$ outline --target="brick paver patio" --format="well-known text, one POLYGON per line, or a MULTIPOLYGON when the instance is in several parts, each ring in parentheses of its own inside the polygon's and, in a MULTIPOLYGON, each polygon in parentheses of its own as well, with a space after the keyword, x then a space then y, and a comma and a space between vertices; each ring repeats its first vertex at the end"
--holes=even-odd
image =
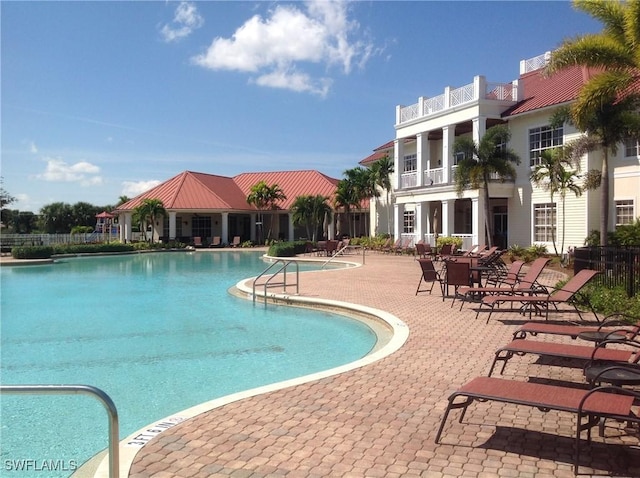
MULTIPOLYGON (((439 446, 433 441, 450 393, 475 376, 487 374, 495 349, 511 340, 512 331, 524 319, 517 314, 499 313, 486 325, 483 317, 474 321, 475 311, 467 305, 461 312, 448 299, 443 302, 439 292, 414 294, 421 273, 412 257, 368 253, 364 267, 302 274, 300 295, 362 304, 390 312, 409 325, 410 337, 400 350, 371 365, 328 378, 244 399, 203 413, 156 436, 137 453, 129 477, 280 477, 448 477, 573 477, 572 460, 575 416, 565 413, 544 413, 536 409, 496 403, 475 403, 470 406, 463 424, 458 423, 459 411, 452 412, 439 446)), ((581 474, 640 476, 640 453, 637 436, 629 436, 621 424, 607 422, 606 446, 594 430, 594 445, 584 451, 580 470, 581 474)), ((526 381, 530 376, 583 384, 581 368, 541 363, 534 356, 514 357, 507 365, 504 378, 526 381)), ((544 281, 553 285, 562 275, 557 272, 545 273, 544 281)), ((535 340, 572 341, 567 338, 546 336, 535 340)))

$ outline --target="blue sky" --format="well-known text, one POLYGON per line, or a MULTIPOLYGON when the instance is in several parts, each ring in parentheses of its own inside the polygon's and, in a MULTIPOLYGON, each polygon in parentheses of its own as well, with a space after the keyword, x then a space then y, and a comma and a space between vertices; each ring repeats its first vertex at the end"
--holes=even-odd
POLYGON ((565 1, 327 2, 206 1, 200 2, 1 2, 1 173, 4 189, 19 200, 10 208, 36 212, 44 205, 60 201, 72 204, 82 201, 101 206, 116 203, 121 195, 132 197, 185 170, 231 176, 244 172, 315 169, 337 179, 380 145, 394 138, 395 106, 416 103, 419 96, 441 95, 445 86, 459 87, 471 83, 474 75, 483 75, 491 82, 508 82, 518 78, 520 61, 556 48, 566 38, 601 30, 600 24, 565 1))

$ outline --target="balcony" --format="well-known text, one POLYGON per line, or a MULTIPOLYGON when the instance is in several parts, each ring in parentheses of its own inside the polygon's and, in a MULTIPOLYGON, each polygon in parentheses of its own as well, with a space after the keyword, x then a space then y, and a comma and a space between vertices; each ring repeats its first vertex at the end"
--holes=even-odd
POLYGON ((511 102, 515 103, 518 99, 518 84, 517 80, 511 83, 494 83, 488 82, 481 76, 476 76, 473 83, 454 89, 447 87, 443 94, 433 97, 420 97, 418 103, 408 106, 396 106, 396 121, 397 125, 428 117, 463 105, 472 103, 481 99, 490 101, 511 102))

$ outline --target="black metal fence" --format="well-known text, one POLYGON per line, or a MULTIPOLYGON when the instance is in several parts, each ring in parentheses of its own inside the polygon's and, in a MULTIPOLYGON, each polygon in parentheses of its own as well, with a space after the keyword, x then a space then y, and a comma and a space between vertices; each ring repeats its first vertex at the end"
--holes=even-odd
POLYGON ((589 247, 576 248, 574 252, 574 274, 583 269, 591 269, 600 271, 599 282, 608 287, 624 286, 628 296, 632 297, 640 292, 640 246, 595 246, 589 247))

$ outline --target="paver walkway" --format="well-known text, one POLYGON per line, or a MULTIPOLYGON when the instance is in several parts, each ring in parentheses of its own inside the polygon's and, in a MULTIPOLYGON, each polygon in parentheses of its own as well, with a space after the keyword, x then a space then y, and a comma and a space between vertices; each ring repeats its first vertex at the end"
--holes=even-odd
MULTIPOLYGON (((459 411, 452 412, 440 445, 433 441, 450 393, 475 376, 487 374, 495 349, 511 340, 511 333, 523 317, 507 313, 497 314, 488 325, 483 318, 474 321, 475 312, 467 305, 461 312, 436 292, 414 295, 421 272, 412 257, 371 253, 363 267, 302 274, 300 295, 357 303, 385 310, 397 316, 411 328, 406 344, 395 353, 371 365, 325 379, 241 400, 202 414, 156 436, 136 455, 129 477, 331 477, 399 477, 410 476, 437 477, 572 477, 574 419, 573 415, 496 403, 474 403, 469 409, 463 424, 458 423, 459 411)), ((615 429, 616 424, 608 422, 606 443, 630 443, 627 447, 602 445, 602 438, 594 436, 595 444, 583 454, 581 473, 640 476, 640 453, 637 439, 615 429)), ((513 357, 504 373, 506 378, 524 380, 531 376, 583 383, 581 369, 536 363, 536 356, 513 357)), ((561 275, 557 273, 544 274, 547 282, 553 284, 561 275)), ((536 340, 571 341, 566 338, 545 336, 536 340)))

